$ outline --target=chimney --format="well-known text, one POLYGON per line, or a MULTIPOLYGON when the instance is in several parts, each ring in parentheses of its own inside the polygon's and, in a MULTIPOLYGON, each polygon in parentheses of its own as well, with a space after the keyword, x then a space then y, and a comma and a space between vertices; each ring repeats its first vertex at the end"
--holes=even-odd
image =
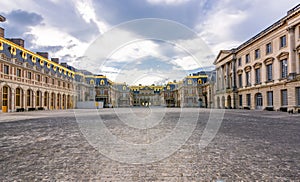
POLYGON ((0 22, 5 22, 6 20, 6 18, 1 15, 0 16, 0 22))
POLYGON ((20 38, 9 38, 11 39, 6 39, 24 48, 24 40, 20 38))
POLYGON ((62 66, 67 68, 68 64, 67 66, 67 63, 61 63, 62 66))
POLYGON ((48 59, 48 52, 36 52, 37 54, 47 59, 48 59))
POLYGON ((51 58, 51 62, 52 61, 56 63, 59 64, 59 58, 51 58))
POLYGON ((1 26, 0 29, 0 37, 4 38, 4 30, 1 26))

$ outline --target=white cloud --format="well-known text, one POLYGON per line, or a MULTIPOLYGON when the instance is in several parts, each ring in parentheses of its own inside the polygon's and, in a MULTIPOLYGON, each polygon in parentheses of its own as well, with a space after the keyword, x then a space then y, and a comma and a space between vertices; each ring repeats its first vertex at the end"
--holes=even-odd
MULTIPOLYGON (((85 49, 88 45, 88 43, 84 43, 79 41, 79 40, 72 36, 66 33, 59 30, 58 28, 54 27, 50 27, 44 24, 32 27, 30 32, 27 32, 27 34, 33 34, 35 38, 31 40, 31 42, 34 46, 29 49, 36 49, 40 47, 47 46, 60 46, 64 47, 59 51, 57 52, 53 52, 51 56, 54 57, 62 57, 66 55, 68 55, 75 59, 76 57, 80 57, 84 53, 85 49)), ((48 51, 46 50, 40 50, 43 51, 48 51)))
POLYGON ((149 40, 141 40, 137 41, 131 42, 130 43, 121 47, 113 53, 110 59, 112 59, 119 62, 125 62, 136 61, 139 59, 149 56, 165 59, 165 56, 160 53, 159 49, 160 45, 159 45, 153 41, 149 40))
POLYGON ((191 0, 147 0, 148 3, 158 5, 156 4, 162 5, 160 4, 173 5, 177 5, 189 2, 191 0))
POLYGON ((297 0, 285 1, 287 0, 279 0, 275 3, 271 0, 265 0, 263 3, 259 0, 247 0, 236 2, 236 0, 225 0, 221 1, 217 1, 211 9, 207 11, 205 15, 200 19, 195 28, 201 38, 210 46, 214 53, 214 54, 218 54, 219 50, 230 49, 239 45, 264 29, 284 16, 285 16, 287 11, 299 3, 297 0))
POLYGON ((99 17, 96 16, 95 10, 93 4, 94 3, 90 0, 75 0, 72 2, 74 2, 76 9, 78 12, 88 24, 89 23, 92 21, 94 21, 97 25, 100 32, 103 33, 108 30, 108 24, 104 21, 103 20, 99 21, 99 17))

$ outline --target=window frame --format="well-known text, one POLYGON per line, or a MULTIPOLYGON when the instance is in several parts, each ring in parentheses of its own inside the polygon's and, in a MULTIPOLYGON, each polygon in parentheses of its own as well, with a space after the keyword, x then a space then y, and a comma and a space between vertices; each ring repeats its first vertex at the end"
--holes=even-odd
POLYGON ((20 68, 16 68, 16 76, 19 78, 23 77, 22 76, 22 69, 20 68))
POLYGON ((274 105, 274 100, 273 91, 267 91, 267 106, 269 107, 273 107, 274 105))
POLYGON ((281 79, 286 79, 288 76, 288 63, 287 59, 284 59, 280 61, 280 70, 281 68, 280 72, 281 74, 280 73, 281 79))
POLYGON ((9 75, 10 73, 10 65, 8 65, 4 64, 3 68, 3 72, 5 75, 9 75))
POLYGON ((255 53, 255 59, 259 59, 261 57, 260 50, 261 49, 256 49, 254 55, 255 53))
POLYGON ((266 55, 268 55, 272 53, 273 52, 272 43, 270 42, 266 44, 266 55))
POLYGON ((248 63, 250 63, 250 58, 251 60, 250 55, 249 53, 245 55, 245 61, 246 65, 248 63))
POLYGON ((284 48, 287 47, 287 39, 286 35, 284 35, 279 38, 280 40, 280 45, 279 43, 280 48, 284 48), (283 40, 283 38, 284 38, 284 39, 283 40))
POLYGON ((266 74, 267 80, 266 78, 267 82, 273 81, 273 64, 268 64, 270 65, 266 65, 266 74))
POLYGON ((239 106, 242 107, 243 105, 243 95, 239 95, 239 106))
POLYGON ((288 106, 288 94, 287 89, 282 89, 281 92, 281 106, 285 107, 288 106))
POLYGON ((261 84, 261 70, 262 69, 258 68, 256 69, 255 70, 255 83, 257 84, 261 84))

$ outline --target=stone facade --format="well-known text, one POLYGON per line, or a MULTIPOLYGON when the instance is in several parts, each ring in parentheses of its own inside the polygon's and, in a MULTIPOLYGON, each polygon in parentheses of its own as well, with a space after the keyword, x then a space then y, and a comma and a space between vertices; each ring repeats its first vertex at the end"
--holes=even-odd
POLYGON ((256 109, 279 110, 285 111, 290 110, 294 111, 300 108, 300 103, 299 99, 300 95, 299 89, 300 85, 300 5, 289 11, 286 16, 281 19, 249 40, 238 47, 230 50, 221 50, 215 61, 217 75, 216 84, 215 108, 235 108, 256 109))

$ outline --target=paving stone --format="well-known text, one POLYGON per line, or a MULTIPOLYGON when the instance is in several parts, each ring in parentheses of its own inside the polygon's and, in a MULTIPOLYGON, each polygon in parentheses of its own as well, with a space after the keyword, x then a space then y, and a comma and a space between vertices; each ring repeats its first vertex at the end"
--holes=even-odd
MULTIPOLYGON (((288 115, 287 113, 258 111, 226 110, 222 124, 217 134, 210 144, 201 151, 198 147, 199 141, 206 125, 205 121, 209 116, 209 110, 202 109, 196 128, 186 143, 173 154, 162 160, 145 164, 127 164, 110 159, 99 152, 86 140, 80 129, 72 111, 43 112, 0 114, 0 181, 294 181, 298 181, 300 177, 300 115, 288 115)), ((127 141, 146 144, 163 138, 176 127, 176 119, 180 114, 180 109, 169 108, 163 120, 159 124, 148 129, 139 129, 126 126, 116 115, 112 109, 101 110, 101 117, 106 119, 105 124, 111 133, 127 141)), ((198 109, 191 108, 190 113, 198 112, 198 109)))

